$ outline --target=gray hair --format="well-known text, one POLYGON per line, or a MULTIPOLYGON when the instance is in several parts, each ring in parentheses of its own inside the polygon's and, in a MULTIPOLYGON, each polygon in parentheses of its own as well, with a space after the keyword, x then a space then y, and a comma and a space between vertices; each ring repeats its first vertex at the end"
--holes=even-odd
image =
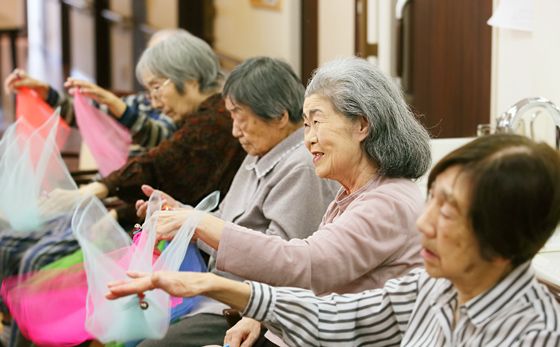
POLYGON ((145 50, 140 59, 136 67, 136 75, 139 81, 142 81, 142 73, 146 70, 158 77, 171 79, 180 94, 184 94, 184 83, 190 81, 197 81, 199 84, 199 89, 201 93, 212 93, 218 91, 224 79, 224 75, 220 65, 219 60, 216 55, 207 43, 187 32, 182 33, 178 33, 168 38, 145 50))
POLYGON ((264 121, 281 118, 284 112, 288 112, 290 122, 296 124, 302 121, 303 104, 305 89, 290 65, 280 60, 266 57, 255 57, 247 60, 236 67, 227 78, 222 93, 224 98, 229 97, 233 100, 249 107, 252 112, 264 121))
POLYGON ((379 166, 378 174, 388 177, 414 179, 420 177, 429 169, 431 162, 431 153, 429 143, 430 137, 427 131, 417 120, 405 102, 400 89, 391 78, 375 66, 360 58, 354 56, 335 59, 327 63, 315 71, 307 87, 305 97, 315 94, 330 101, 335 111, 342 114, 351 121, 356 121, 360 116, 365 116, 370 126, 369 133, 361 144, 362 148, 379 166))
POLYGON ((180 28, 174 28, 170 29, 165 29, 159 30, 152 34, 147 44, 147 47, 151 47, 163 40, 173 36, 177 34, 185 33, 190 34, 187 30, 180 28))

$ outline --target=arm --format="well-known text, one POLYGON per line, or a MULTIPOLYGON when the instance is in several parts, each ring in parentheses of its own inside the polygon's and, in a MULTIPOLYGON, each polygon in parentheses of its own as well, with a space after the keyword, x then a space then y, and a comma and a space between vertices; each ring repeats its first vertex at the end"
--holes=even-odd
POLYGON ((34 79, 27 75, 26 71, 20 68, 17 68, 5 79, 4 84, 5 93, 19 93, 18 88, 25 87, 35 90, 40 97, 50 106, 54 108, 61 107, 61 117, 70 125, 75 125, 72 99, 68 96, 57 91, 44 82, 34 79))
POLYGON ((414 310, 422 282, 428 277, 424 270, 416 269, 401 279, 391 280, 383 288, 355 294, 333 295, 318 298, 310 291, 294 288, 276 288, 255 282, 245 283, 234 281, 209 273, 171 272, 160 271, 152 274, 129 272, 129 276, 136 279, 108 284, 110 293, 105 296, 111 300, 125 296, 159 288, 174 296, 187 297, 202 295, 215 299, 243 312, 243 315, 263 322, 273 333, 283 336, 283 340, 294 346, 313 345, 344 346, 379 342, 396 345, 400 343, 414 310))
POLYGON ((218 268, 244 278, 278 286, 290 286, 311 289, 316 293, 326 293, 346 285, 375 270, 378 266, 389 263, 403 249, 412 233, 418 233, 414 221, 421 210, 422 203, 419 199, 417 211, 407 203, 382 192, 372 191, 363 199, 357 199, 351 203, 345 211, 339 215, 334 205, 326 212, 330 220, 311 236, 304 240, 294 239, 287 241, 259 233, 228 223, 224 227, 218 252, 218 268), (239 257, 238 254, 247 254, 247 257, 239 257))
POLYGON ((118 97, 112 93, 90 82, 69 77, 64 84, 65 88, 70 88, 68 93, 73 94, 78 92, 98 103, 106 105, 108 109, 114 117, 118 119, 121 118, 126 109, 127 105, 118 97))
POLYGON ((146 273, 132 272, 128 271, 127 275, 134 279, 110 283, 108 285, 110 293, 106 294, 107 299, 114 300, 121 297, 144 292, 145 291, 156 289, 161 289, 173 296, 180 297, 193 297, 199 295, 203 295, 222 302, 233 308, 241 311, 245 309, 250 298, 251 293, 249 284, 231 280, 209 273, 158 271, 152 274, 146 273))

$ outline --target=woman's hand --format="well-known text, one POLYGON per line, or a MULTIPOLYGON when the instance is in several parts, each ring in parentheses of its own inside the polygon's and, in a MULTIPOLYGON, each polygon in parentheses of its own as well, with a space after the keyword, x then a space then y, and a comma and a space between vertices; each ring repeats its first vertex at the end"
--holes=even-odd
POLYGON ((69 93, 73 94, 77 92, 92 99, 98 103, 107 105, 110 112, 117 118, 121 118, 125 111, 127 106, 121 99, 112 93, 90 82, 85 81, 69 77, 64 84, 65 88, 69 88, 69 93))
POLYGON ((261 324, 257 321, 250 318, 244 317, 230 329, 226 333, 224 341, 224 345, 230 345, 230 347, 249 347, 253 345, 256 341, 260 335, 261 328, 261 324))
POLYGON ((191 214, 192 210, 182 210, 178 211, 161 211, 159 215, 154 213, 151 218, 152 225, 155 225, 157 220, 156 235, 156 240, 159 241, 163 240, 172 241, 178 231, 191 214))
MULTIPOLYGON (((173 209, 177 209, 181 207, 179 203, 172 197, 164 192, 158 190, 161 196, 162 200, 162 206, 167 205, 173 209)), ((138 199, 135 205, 137 212, 137 216, 141 218, 145 218, 148 206, 148 202, 141 199, 138 199)), ((151 194, 157 190, 148 185, 142 185, 141 189, 148 198, 151 194)))
POLYGON ((44 218, 48 219, 53 217, 62 213, 71 211, 76 205, 80 197, 78 190, 71 190, 61 189, 57 188, 49 192, 43 192, 43 196, 41 196, 38 202, 38 206, 40 209, 39 215, 44 218))
POLYGON ((4 89, 6 94, 15 93, 15 94, 19 93, 18 88, 23 87, 34 89, 40 96, 44 100, 48 99, 49 89, 49 85, 45 83, 30 77, 27 74, 24 70, 20 68, 16 68, 13 72, 8 75, 4 82, 4 89))
POLYGON ((110 283, 108 285, 110 293, 105 295, 107 299, 112 300, 125 296, 140 293, 158 288, 163 290, 173 296, 180 297, 193 297, 204 293, 207 288, 209 279, 207 278, 208 273, 185 272, 161 271, 157 271, 152 274, 148 273, 129 271, 126 275, 134 279, 110 283))
POLYGON ((107 299, 114 300, 125 296, 142 293, 146 291, 158 288, 163 290, 173 296, 180 297, 193 297, 199 295, 204 295, 222 302, 233 308, 241 311, 245 310, 251 294, 251 290, 248 284, 228 279, 209 273, 183 272, 158 271, 153 274, 129 271, 127 275, 134 279, 108 283, 109 293, 105 295, 107 299))

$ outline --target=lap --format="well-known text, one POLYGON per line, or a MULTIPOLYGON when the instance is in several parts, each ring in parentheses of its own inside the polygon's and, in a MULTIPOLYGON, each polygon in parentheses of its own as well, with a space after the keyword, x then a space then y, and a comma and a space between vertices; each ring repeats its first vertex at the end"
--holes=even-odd
POLYGON ((226 331, 230 328, 222 315, 208 314, 198 314, 191 317, 188 317, 176 323, 171 324, 167 333, 163 340, 145 340, 137 346, 140 347, 173 346, 192 347, 197 347, 215 344, 222 345, 226 331))

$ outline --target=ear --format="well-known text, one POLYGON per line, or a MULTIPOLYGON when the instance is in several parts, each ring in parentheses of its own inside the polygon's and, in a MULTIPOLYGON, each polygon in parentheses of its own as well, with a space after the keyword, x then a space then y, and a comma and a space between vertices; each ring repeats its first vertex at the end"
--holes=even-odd
POLYGON ((284 111, 283 115, 282 113, 282 117, 277 119, 277 123, 279 127, 280 128, 284 128, 290 124, 290 122, 289 115, 287 111, 284 111))
POLYGON ((188 81, 184 82, 184 89, 187 90, 188 90, 190 86, 191 89, 199 90, 199 82, 196 80, 190 80, 192 81, 188 81))
POLYGON ((365 116, 360 116, 358 119, 357 130, 358 138, 360 142, 364 140, 367 136, 369 134, 370 128, 370 124, 365 116))

